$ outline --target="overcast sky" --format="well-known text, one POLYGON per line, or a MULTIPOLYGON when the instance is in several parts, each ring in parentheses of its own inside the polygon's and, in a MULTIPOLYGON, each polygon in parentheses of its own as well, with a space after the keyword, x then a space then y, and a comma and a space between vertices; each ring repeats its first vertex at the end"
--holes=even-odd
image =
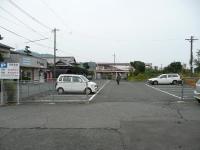
MULTIPOLYGON (((49 47, 40 46, 33 43, 24 43, 28 41, 0 28, 0 33, 4 38, 1 43, 7 44, 17 49, 22 49, 28 44, 31 48, 30 50, 42 53, 49 53, 53 54, 53 34, 50 29, 58 28, 57 37, 57 55, 62 56, 74 56, 78 62, 88 61, 103 62, 113 62, 113 54, 116 53, 116 62, 128 62, 138 60, 148 63, 152 63, 160 67, 161 65, 165 66, 174 61, 179 61, 188 64, 190 55, 190 43, 184 39, 188 38, 192 35, 200 39, 200 0, 11 0, 0 0, 0 26, 10 30, 28 39, 33 40, 41 39, 48 36, 48 40, 37 42, 49 47), (42 26, 15 7, 17 5, 43 24, 42 26), (12 2, 16 5, 14 6, 12 2)), ((198 48, 200 50, 200 40, 194 42, 194 56, 198 48)))

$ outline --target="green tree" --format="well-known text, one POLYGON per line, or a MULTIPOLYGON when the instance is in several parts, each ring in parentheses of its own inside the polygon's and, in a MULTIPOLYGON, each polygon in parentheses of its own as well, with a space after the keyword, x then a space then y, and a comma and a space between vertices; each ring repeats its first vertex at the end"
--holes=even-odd
POLYGON ((144 73, 145 71, 145 63, 140 61, 133 61, 135 62, 130 62, 131 66, 134 67, 135 71, 134 70, 134 75, 138 75, 140 73, 144 73))
POLYGON ((25 53, 27 54, 25 55, 31 55, 32 52, 28 49, 31 47, 27 46, 26 45, 24 52, 25 53))
POLYGON ((194 60, 194 64, 196 65, 195 72, 200 72, 200 50, 198 50, 197 53, 196 57, 197 55, 197 59, 194 60))
POLYGON ((88 63, 83 63, 84 70, 85 69, 87 69, 88 71, 89 67, 88 63))
POLYGON ((163 72, 166 73, 180 73, 182 71, 182 67, 181 62, 174 62, 170 63, 167 67, 164 68, 163 72))

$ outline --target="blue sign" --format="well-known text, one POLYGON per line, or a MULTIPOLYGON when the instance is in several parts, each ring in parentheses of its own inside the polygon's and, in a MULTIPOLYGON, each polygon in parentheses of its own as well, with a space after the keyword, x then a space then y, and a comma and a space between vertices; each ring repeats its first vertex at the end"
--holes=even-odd
POLYGON ((7 68, 7 63, 0 63, 0 68, 7 68))

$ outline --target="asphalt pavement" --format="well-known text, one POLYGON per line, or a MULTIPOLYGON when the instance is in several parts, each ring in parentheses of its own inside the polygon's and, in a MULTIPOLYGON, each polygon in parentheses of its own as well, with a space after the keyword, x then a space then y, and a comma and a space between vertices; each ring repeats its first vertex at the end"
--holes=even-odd
POLYGON ((180 103, 180 99, 147 86, 142 82, 121 82, 119 86, 115 81, 109 81, 96 96, 95 95, 90 103, 58 103, 54 104, 42 103, 24 103, 20 105, 16 105, 0 107, 0 150, 11 150, 15 149, 26 150, 72 150, 180 150, 199 150, 200 146, 199 142, 200 138, 200 104, 193 100, 184 101, 180 103))

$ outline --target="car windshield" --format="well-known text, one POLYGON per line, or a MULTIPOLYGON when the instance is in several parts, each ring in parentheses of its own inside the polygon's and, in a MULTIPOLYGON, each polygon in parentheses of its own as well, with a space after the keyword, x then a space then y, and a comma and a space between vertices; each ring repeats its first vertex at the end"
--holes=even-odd
POLYGON ((80 77, 84 80, 82 81, 89 82, 89 80, 84 76, 82 76, 80 77))

